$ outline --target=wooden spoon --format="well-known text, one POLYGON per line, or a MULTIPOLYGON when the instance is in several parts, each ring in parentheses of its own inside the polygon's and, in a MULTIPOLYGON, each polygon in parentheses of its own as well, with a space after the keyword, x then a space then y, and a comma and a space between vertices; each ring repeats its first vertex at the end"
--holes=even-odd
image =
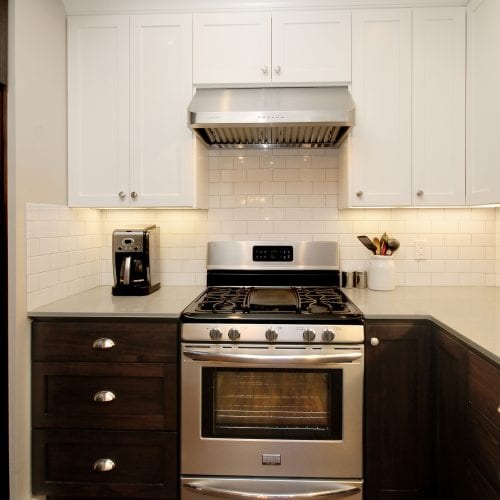
POLYGON ((378 255, 380 255, 380 242, 379 238, 375 237, 373 238, 373 242, 376 248, 375 254, 378 255))

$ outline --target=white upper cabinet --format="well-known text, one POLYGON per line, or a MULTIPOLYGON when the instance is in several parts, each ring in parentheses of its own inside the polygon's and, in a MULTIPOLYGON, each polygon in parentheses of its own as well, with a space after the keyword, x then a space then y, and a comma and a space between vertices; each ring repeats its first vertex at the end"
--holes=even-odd
POLYGON ((276 82, 304 83, 311 82, 349 82, 351 78, 351 13, 347 11, 326 11, 322 12, 287 12, 272 14, 272 80, 276 82))
POLYGON ((355 125, 340 152, 340 181, 339 202, 342 207, 463 205, 465 201, 465 13, 464 8, 445 8, 387 9, 353 11, 352 94, 356 106, 355 125))
POLYGON ((465 58, 466 54, 465 27, 465 10, 461 8, 424 8, 413 10, 413 60, 412 103, 412 204, 416 206, 425 205, 464 205, 465 201, 465 58))
POLYGON ((211 13, 194 15, 193 80, 196 85, 226 84, 311 83, 346 82, 350 81, 351 66, 350 62, 351 40, 351 15, 349 11, 322 11, 306 12, 252 13, 211 13))
POLYGON ((352 16, 352 96, 356 106, 354 126, 340 153, 340 205, 356 207, 369 206, 391 206, 408 205, 410 201, 411 171, 411 11, 407 9, 354 10, 352 16))
POLYGON ((149 15, 77 16, 68 18, 69 153, 69 205, 93 207, 198 207, 206 205, 206 191, 196 170, 202 166, 195 161, 195 146, 192 134, 187 126, 186 111, 192 95, 192 27, 190 15, 149 15))
POLYGON ((68 201, 70 206, 104 207, 128 205, 129 167, 129 22, 128 16, 87 16, 68 18, 68 201))
POLYGON ((500 0, 476 0, 471 2, 467 9, 468 49, 467 82, 468 89, 467 112, 467 203, 472 205, 500 203, 500 135, 499 131, 500 103, 500 0))
POLYGON ((206 14, 194 14, 193 19, 193 80, 195 84, 203 83, 208 84, 223 83, 243 84, 249 82, 261 83, 269 81, 271 73, 271 16, 267 13, 208 13, 206 14))

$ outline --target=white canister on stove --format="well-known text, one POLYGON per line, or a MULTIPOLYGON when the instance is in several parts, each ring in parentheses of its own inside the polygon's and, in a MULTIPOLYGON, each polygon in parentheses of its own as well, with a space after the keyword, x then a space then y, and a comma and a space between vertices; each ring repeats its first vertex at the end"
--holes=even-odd
POLYGON ((368 264, 368 288, 374 290, 379 290, 383 291, 394 290, 396 286, 396 268, 392 256, 382 255, 373 255, 368 264))

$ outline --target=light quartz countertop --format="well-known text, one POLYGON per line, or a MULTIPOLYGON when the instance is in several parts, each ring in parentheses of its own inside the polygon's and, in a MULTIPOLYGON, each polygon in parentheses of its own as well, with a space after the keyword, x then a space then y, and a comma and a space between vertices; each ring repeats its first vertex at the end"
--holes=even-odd
POLYGON ((182 310, 204 290, 204 286, 162 286, 158 291, 146 296, 113 296, 111 286, 101 286, 51 303, 28 312, 28 316, 33 318, 48 317, 126 317, 149 318, 177 318, 182 310))
MULTIPOLYGON (((367 319, 430 319, 458 338, 464 341, 496 362, 500 363, 500 287, 399 287, 392 291, 374 291, 367 289, 342 289, 346 294, 361 310, 367 319)), ((30 311, 27 316, 34 318, 53 317, 126 317, 149 318, 177 318, 182 310, 204 290, 204 286, 162 286, 159 291, 147 296, 112 296, 111 286, 101 286, 30 311)))
POLYGON ((392 291, 374 291, 367 289, 343 289, 344 293, 360 308, 366 319, 417 319, 428 318, 455 336, 478 350, 497 363, 500 361, 500 288, 496 287, 398 287, 392 291))

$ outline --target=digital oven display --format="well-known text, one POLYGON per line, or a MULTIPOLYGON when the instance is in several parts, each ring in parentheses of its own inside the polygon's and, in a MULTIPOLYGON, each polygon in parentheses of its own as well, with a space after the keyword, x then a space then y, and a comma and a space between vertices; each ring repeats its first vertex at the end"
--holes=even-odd
POLYGON ((253 261, 262 262, 289 262, 293 261, 293 246, 253 246, 253 261))

